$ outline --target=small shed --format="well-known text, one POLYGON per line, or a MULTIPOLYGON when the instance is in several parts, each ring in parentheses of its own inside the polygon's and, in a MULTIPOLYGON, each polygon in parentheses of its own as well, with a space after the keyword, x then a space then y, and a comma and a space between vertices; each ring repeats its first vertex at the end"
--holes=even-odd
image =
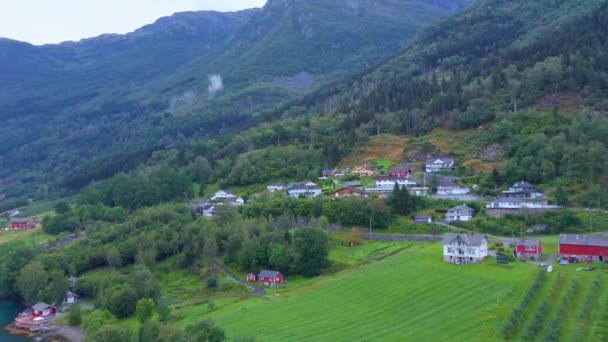
POLYGON ((257 281, 257 275, 253 273, 249 273, 247 276, 247 281, 249 282, 253 282, 257 281))
POLYGON ((32 309, 32 316, 37 317, 47 317, 55 315, 57 312, 57 308, 54 306, 47 304, 43 302, 39 302, 33 306, 32 309))
POLYGON ((64 304, 71 304, 76 302, 79 300, 79 296, 73 292, 71 291, 67 291, 64 300, 64 304))
POLYGON ((428 215, 417 215, 413 218, 416 223, 420 223, 425 224, 432 223, 432 217, 428 215))
POLYGON ((284 278, 282 274, 277 271, 263 270, 259 273, 258 277, 260 284, 264 286, 273 287, 284 282, 284 278))

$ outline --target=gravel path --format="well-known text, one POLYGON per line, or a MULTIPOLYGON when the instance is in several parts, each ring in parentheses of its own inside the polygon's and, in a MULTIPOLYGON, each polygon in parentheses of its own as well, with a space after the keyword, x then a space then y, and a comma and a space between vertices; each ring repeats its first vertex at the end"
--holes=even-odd
POLYGON ((253 289, 255 294, 261 296, 265 295, 267 294, 265 290, 261 287, 255 286, 243 280, 232 272, 222 264, 215 260, 216 259, 211 259, 211 261, 216 267, 220 269, 227 274, 236 281, 244 285, 253 289))
POLYGON ((68 326, 55 326, 57 327, 47 334, 48 336, 53 337, 57 336, 69 342, 80 342, 84 341, 85 334, 83 329, 78 327, 68 326))

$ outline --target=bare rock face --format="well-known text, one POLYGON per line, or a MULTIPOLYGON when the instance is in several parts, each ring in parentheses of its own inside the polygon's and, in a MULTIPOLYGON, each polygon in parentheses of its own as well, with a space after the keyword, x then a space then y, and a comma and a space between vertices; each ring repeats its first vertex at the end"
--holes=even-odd
POLYGON ((500 144, 494 144, 489 146, 483 150, 480 151, 476 153, 477 158, 485 160, 497 160, 501 159, 504 153, 504 148, 505 147, 500 144))

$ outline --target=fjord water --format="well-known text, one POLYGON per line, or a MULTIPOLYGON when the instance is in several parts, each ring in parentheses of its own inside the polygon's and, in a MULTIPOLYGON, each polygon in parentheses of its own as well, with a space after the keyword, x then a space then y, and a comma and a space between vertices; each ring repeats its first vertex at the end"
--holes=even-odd
POLYGON ((19 312, 24 309, 20 306, 13 303, 4 301, 0 301, 0 342, 29 342, 34 341, 34 339, 16 335, 11 335, 3 328, 8 324, 14 319, 19 312))

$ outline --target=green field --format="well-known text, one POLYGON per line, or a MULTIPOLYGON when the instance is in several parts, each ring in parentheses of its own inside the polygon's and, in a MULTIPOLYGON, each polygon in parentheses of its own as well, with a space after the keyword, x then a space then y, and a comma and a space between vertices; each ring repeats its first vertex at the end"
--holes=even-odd
MULTIPOLYGON (((502 339, 502 324, 534 278, 537 272, 532 265, 522 263, 500 266, 491 261, 478 265, 456 266, 441 262, 441 246, 437 244, 409 244, 387 243, 385 248, 381 242, 358 247, 349 255, 347 247, 332 253, 332 258, 353 266, 341 272, 310 280, 297 280, 296 284, 288 283, 286 290, 272 291, 268 297, 216 302, 217 308, 211 312, 205 305, 186 307, 176 310, 186 317, 211 318, 226 330, 229 336, 253 336, 260 341, 317 341, 380 340, 387 341, 418 340, 431 341, 448 340, 461 341, 502 339), (357 266, 355 261, 364 261, 363 265, 357 266)), ((190 320, 183 319, 175 323, 179 328, 187 325, 190 320)))

